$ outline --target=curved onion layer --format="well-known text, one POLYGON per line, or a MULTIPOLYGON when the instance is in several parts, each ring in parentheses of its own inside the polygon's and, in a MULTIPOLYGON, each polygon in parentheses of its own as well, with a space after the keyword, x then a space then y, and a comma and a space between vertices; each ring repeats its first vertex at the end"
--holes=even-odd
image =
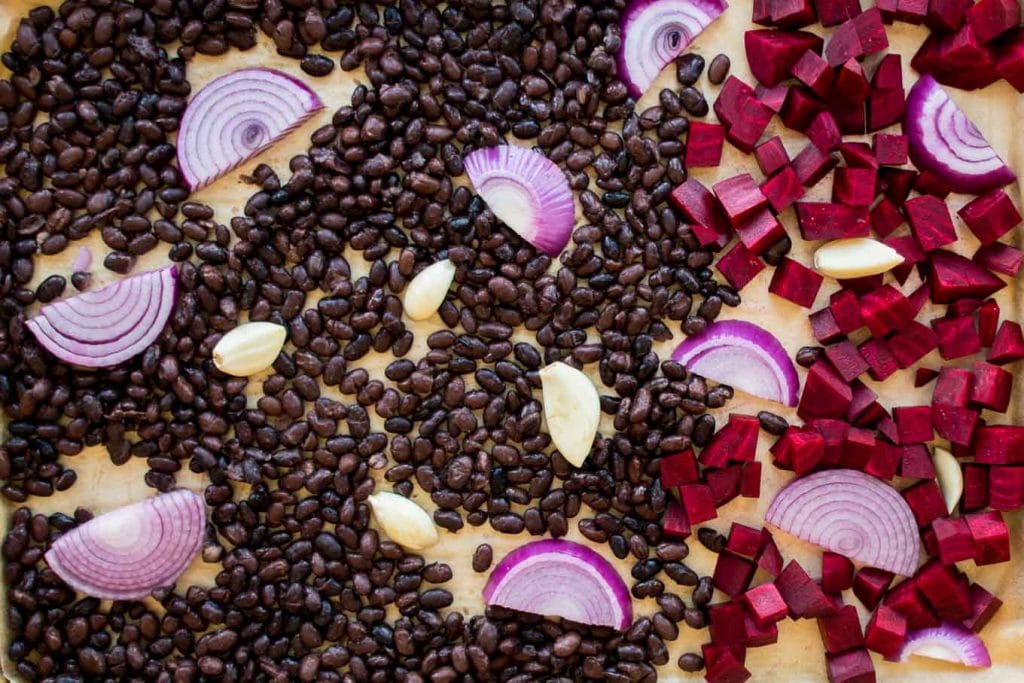
POLYGON ((81 294, 43 307, 38 315, 27 321, 27 326, 43 347, 62 360, 80 366, 92 368, 109 367, 138 355, 147 348, 159 337, 175 305, 177 268, 169 267, 129 277, 94 291, 81 294))
POLYGON ((552 257, 557 256, 567 244, 574 225, 575 209, 572 192, 566 177, 555 164, 537 152, 518 146, 504 145, 472 151, 465 158, 464 163, 467 174, 474 188, 497 218, 530 243, 552 257))
POLYGON ((199 91, 189 104, 183 116, 177 142, 179 167, 184 180, 191 189, 195 190, 205 186, 261 152, 323 108, 320 98, 304 83, 280 71, 264 68, 248 68, 238 70, 217 78, 199 91))
POLYGON ((974 633, 957 624, 947 622, 937 627, 916 630, 908 633, 898 657, 900 661, 907 661, 910 656, 919 656, 962 664, 963 666, 986 668, 991 666, 991 658, 983 641, 974 633))
POLYGON ((190 491, 178 490, 126 506, 99 516, 65 534, 56 540, 45 556, 47 563, 62 580, 77 591, 94 598, 124 600, 134 600, 146 597, 155 589, 173 584, 187 568, 201 548, 205 527, 205 509, 202 496, 190 491))
POLYGON ((857 470, 841 469, 818 472, 792 482, 780 491, 766 512, 766 521, 782 530, 809 542, 867 565, 906 576, 913 575, 919 562, 920 544, 917 526, 910 507, 896 490, 878 479, 857 470))
POLYGON ((681 54, 694 39, 701 32, 724 12, 729 4, 723 0, 633 0, 623 13, 621 23, 621 45, 618 56, 618 74, 634 97, 639 99, 665 66, 681 54))
POLYGON ((919 169, 931 171, 955 192, 980 193, 1008 184, 1016 178, 1015 174, 997 154, 977 128, 939 85, 932 76, 925 74, 915 83, 908 96, 903 124, 904 132, 908 138, 910 156, 919 169))
POLYGON ((627 587, 612 565, 599 554, 583 545, 560 539, 547 539, 526 544, 508 554, 492 572, 483 591, 486 603, 533 614, 557 616, 583 624, 612 627, 623 631, 632 624, 632 605, 627 587))
POLYGON ((799 379, 795 367, 778 339, 768 331, 752 323, 741 321, 720 321, 708 325, 704 333, 690 337, 681 342, 671 356, 674 360, 684 365, 692 372, 756 396, 795 407, 798 402, 799 379))

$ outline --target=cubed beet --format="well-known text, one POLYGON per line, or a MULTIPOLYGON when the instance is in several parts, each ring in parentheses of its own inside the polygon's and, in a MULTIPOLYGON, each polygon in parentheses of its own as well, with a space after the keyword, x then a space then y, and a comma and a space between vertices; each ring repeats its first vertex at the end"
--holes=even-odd
POLYGON ((821 617, 817 620, 819 631, 826 653, 833 654, 864 646, 864 638, 856 607, 852 605, 845 605, 832 615, 821 617))
POLYGON ((703 122, 694 120, 690 122, 685 155, 685 162, 687 167, 717 167, 721 161, 722 150, 725 138, 725 129, 722 125, 703 122))
POLYGON ((734 598, 746 591, 752 579, 757 566, 750 560, 728 552, 721 552, 717 557, 715 568, 713 574, 713 585, 727 595, 734 598))
POLYGON ((984 302, 978 310, 978 328, 979 338, 982 346, 987 348, 991 346, 995 338, 998 328, 999 320, 1001 311, 998 302, 990 299, 984 302))
POLYGON ((681 452, 663 457, 659 460, 659 475, 663 489, 672 488, 699 481, 699 475, 697 463, 693 450, 689 448, 681 452))
POLYGON ((878 203, 873 207, 870 213, 870 220, 872 228, 878 236, 883 238, 889 235, 904 223, 904 216, 888 197, 882 197, 878 203))
POLYGON ((931 406, 902 406, 893 408, 893 416, 897 424, 901 443, 906 444, 926 443, 932 440, 933 434, 931 420, 931 406))
POLYGON ((722 206, 727 216, 734 225, 745 217, 750 215, 767 205, 767 200, 750 174, 744 174, 737 175, 714 184, 712 189, 722 206))
POLYGON ((848 206, 832 202, 796 202, 796 216, 801 235, 807 241, 836 239, 852 237, 865 237, 869 235, 870 227, 870 220, 867 208, 862 206, 848 206))
POLYGON ((913 234, 924 251, 931 251, 956 241, 957 237, 946 203, 936 197, 928 195, 923 195, 906 201, 903 207, 913 234))
POLYGON ((777 267, 769 285, 769 292, 788 300, 805 308, 810 308, 813 304, 824 278, 815 271, 785 256, 777 267))
POLYGON ((756 623, 763 626, 779 621, 787 616, 788 608, 786 604, 774 583, 765 583, 748 590, 741 598, 756 623))
POLYGON ((986 360, 992 364, 1001 365, 1024 358, 1024 333, 1019 323, 1009 320, 1004 320, 1000 326, 987 356, 986 360))
POLYGON ((737 464, 718 469, 705 469, 704 474, 707 484, 711 490, 712 500, 715 507, 720 507, 737 497, 740 493, 740 481, 742 473, 742 466, 737 464))
POLYGON ((828 94, 832 86, 833 78, 833 72, 828 63, 816 52, 812 50, 806 50, 793 65, 790 71, 791 75, 806 86, 817 95, 824 97, 828 94))
POLYGON ((966 526, 973 548, 972 557, 977 565, 989 565, 1009 561, 1011 556, 1010 545, 1009 529, 1001 513, 997 511, 990 511, 966 514, 962 520, 966 526))
POLYGON ((870 377, 876 381, 883 381, 900 369, 900 365, 890 346, 886 340, 879 338, 869 338, 858 347, 858 351, 868 364, 870 377))
POLYGON ((976 362, 973 367, 974 380, 971 385, 970 394, 970 401, 973 406, 990 409, 1001 413, 1005 413, 1009 405, 1013 382, 1013 375, 1007 371, 995 365, 983 362, 976 362))
POLYGON ((701 244, 716 244, 720 247, 725 246, 731 233, 729 222, 724 210, 715 195, 697 180, 690 178, 672 191, 670 198, 673 203, 690 223, 704 226, 714 235, 714 239, 701 244))
POLYGON ((892 572, 872 567, 862 567, 854 577, 852 588, 855 595, 868 610, 872 610, 877 606, 888 589, 894 577, 892 572))
POLYGON ((922 479, 934 479, 936 475, 932 459, 927 447, 919 443, 902 445, 902 450, 900 470, 900 475, 907 478, 922 479))
POLYGON ((974 255, 973 261, 983 268, 1015 278, 1019 275, 1024 264, 1024 251, 1010 245, 1000 242, 981 246, 974 255))
POLYGON ((825 551, 822 558, 822 587, 825 592, 836 595, 852 587, 854 571, 854 565, 849 559, 842 555, 829 551, 825 551))
POLYGON ((758 145, 754 151, 758 165, 763 174, 768 177, 789 164, 789 156, 781 139, 779 136, 775 136, 758 145))
POLYGON ((834 82, 834 89, 837 95, 841 97, 849 103, 860 104, 866 100, 870 91, 870 86, 862 67, 856 59, 850 59, 838 68, 834 82))
POLYGON ((872 616, 867 626, 865 634, 865 643, 868 649, 877 652, 887 658, 895 657, 899 652, 905 640, 907 631, 907 620, 902 614, 884 605, 880 605, 872 616))
POLYGON ((797 561, 790 561, 775 580, 775 584, 787 605, 791 618, 816 618, 833 614, 837 611, 837 606, 834 600, 824 593, 818 583, 811 579, 797 561))
POLYGON ((680 494, 687 519, 692 526, 717 517, 711 489, 707 484, 689 484, 680 487, 680 494))
POLYGON ((733 225, 737 234, 743 244, 753 253, 759 255, 787 235, 781 223, 768 207, 764 207, 741 219, 733 225))
POLYGON ((990 42, 1011 30, 1021 25, 1021 8, 1019 0, 978 0, 978 2, 969 8, 966 13, 967 22, 977 39, 984 43, 990 42))
POLYGON ((969 590, 969 598, 971 605, 971 615, 962 621, 965 627, 974 632, 980 632, 1003 604, 1001 600, 977 583, 972 583, 969 590))
POLYGON ((999 43, 997 54, 996 71, 998 76, 1004 79, 1019 92, 1024 92, 1024 29, 1017 29, 1012 31, 999 43))
POLYGON ((762 464, 756 461, 743 464, 740 482, 740 496, 748 498, 756 498, 760 497, 761 486, 762 464))
POLYGON ((667 504, 665 514, 662 521, 662 529, 665 536, 670 538, 679 539, 685 539, 691 535, 691 527, 686 517, 685 511, 682 505, 673 498, 670 498, 667 504))
POLYGON ((966 618, 970 615, 969 584, 965 576, 955 566, 943 564, 937 560, 932 560, 922 567, 915 576, 915 587, 940 618, 952 620, 958 620, 966 618))
POLYGON ((715 266, 731 285, 737 290, 741 290, 767 266, 754 254, 748 250, 742 242, 736 242, 731 249, 718 259, 715 266))
POLYGON ((989 502, 989 476, 988 467, 984 465, 971 463, 966 463, 961 466, 963 475, 964 485, 963 492, 960 503, 963 512, 973 512, 987 507, 989 502))
POLYGON ((803 186, 810 187, 818 183, 830 171, 837 165, 838 161, 833 155, 824 152, 816 145, 812 143, 802 149, 794 159, 791 165, 796 174, 798 179, 803 186))
POLYGON ((930 327, 916 321, 912 321, 893 335, 889 341, 889 345, 901 368, 908 368, 938 346, 938 337, 930 327))
POLYGON ((868 651, 862 647, 833 655, 826 655, 826 664, 829 683, 876 683, 876 676, 874 666, 868 651))
POLYGON ((980 339, 972 317, 964 316, 953 318, 940 318, 932 320, 931 324, 938 338, 938 345, 940 353, 944 359, 951 360, 974 354, 981 350, 980 339))
POLYGON ((975 557, 975 547, 970 528, 965 518, 942 517, 932 522, 932 530, 935 535, 935 541, 939 551, 939 558, 943 564, 951 564, 975 557))
POLYGON ((835 418, 844 416, 852 400, 853 396, 851 388, 831 367, 825 360, 821 358, 809 369, 798 409, 798 415, 805 420, 820 418, 835 418))
POLYGON ((870 366, 859 353, 857 347, 847 339, 826 348, 825 355, 833 367, 846 382, 850 382, 868 370, 870 366))
POLYGON ((924 480, 903 489, 901 493, 913 512, 918 526, 924 528, 937 519, 947 514, 946 504, 938 484, 933 480, 924 480))
POLYGON ((903 135, 877 133, 873 139, 873 150, 880 165, 898 166, 907 163, 908 157, 908 141, 907 137, 903 135))
POLYGON ((732 462, 747 462, 755 459, 757 442, 760 424, 756 417, 734 413, 729 416, 728 423, 714 435, 713 439, 703 450, 700 455, 700 463, 707 467, 723 467, 732 462))
POLYGON ((759 29, 746 32, 744 38, 745 49, 748 63, 755 78, 766 86, 775 86, 787 78, 793 66, 805 51, 810 50, 820 53, 823 45, 822 38, 812 33, 797 31, 759 29))
POLYGON ((1024 466, 996 465, 989 468, 989 504, 994 510, 1009 511, 1019 509, 1024 503, 1024 466))
POLYGON ((875 198, 875 188, 877 176, 877 170, 873 168, 847 167, 842 167, 835 170, 832 191, 832 201, 843 205, 852 206, 870 207, 875 198))
POLYGON ((838 123, 830 111, 822 111, 816 115, 806 130, 806 134, 813 144, 825 153, 829 153, 838 149, 842 138, 838 123))
POLYGON ((820 24, 826 27, 838 25, 858 15, 862 11, 858 0, 814 0, 814 4, 817 11, 818 19, 820 24))
POLYGON ((928 14, 926 18, 926 25, 937 33, 947 33, 955 31, 964 24, 966 17, 966 9, 974 4, 972 0, 930 0, 928 14))
POLYGON ((913 313, 909 300, 897 289, 889 285, 884 285, 861 297, 860 302, 861 313, 868 328, 875 337, 882 337, 890 332, 901 328, 913 319, 913 313))
POLYGON ((788 164, 761 184, 761 189, 775 212, 780 212, 788 208, 804 195, 805 191, 793 166, 788 164))

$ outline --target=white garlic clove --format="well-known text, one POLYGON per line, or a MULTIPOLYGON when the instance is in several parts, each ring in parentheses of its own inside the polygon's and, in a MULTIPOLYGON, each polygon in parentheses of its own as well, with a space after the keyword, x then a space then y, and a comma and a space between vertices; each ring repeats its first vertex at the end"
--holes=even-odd
POLYGON ((411 500, 395 493, 380 491, 369 496, 368 500, 377 523, 390 540, 410 550, 422 550, 439 542, 439 533, 430 515, 421 507, 411 500))
POLYGON ((268 322, 249 322, 238 326, 223 336, 213 348, 213 362, 220 371, 233 376, 244 377, 256 374, 270 367, 278 356, 286 340, 287 331, 283 326, 268 322))
POLYGON ((542 369, 539 373, 542 383, 544 413, 549 433, 556 447, 565 459, 577 467, 581 466, 591 451, 600 421, 600 397, 592 381, 582 372, 562 362, 555 362, 542 369))
POLYGON ((455 266, 450 260, 446 259, 429 266, 420 272, 407 286, 403 295, 403 304, 406 315, 411 319, 417 321, 425 320, 431 316, 440 308, 453 281, 455 273, 455 266))
POLYGON ((848 238, 831 241, 819 248, 814 255, 814 266, 819 273, 838 279, 852 279, 885 273, 904 262, 903 256, 890 246, 870 238, 848 238))

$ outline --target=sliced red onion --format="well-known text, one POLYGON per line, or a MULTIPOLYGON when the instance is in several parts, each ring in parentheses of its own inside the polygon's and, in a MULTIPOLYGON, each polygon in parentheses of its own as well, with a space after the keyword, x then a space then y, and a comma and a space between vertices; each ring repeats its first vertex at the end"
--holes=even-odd
POLYGON ((621 22, 621 45, 618 56, 618 74, 634 97, 639 99, 665 66, 681 54, 694 39, 701 32, 724 12, 729 4, 723 0, 633 0, 623 12, 621 22))
POLYGON ((915 84, 908 95, 903 125, 904 132, 908 138, 910 156, 919 169, 931 171, 955 192, 979 194, 1012 182, 1016 176, 967 116, 952 100, 931 75, 923 74, 915 84))
POLYGON ((838 469, 818 472, 794 481, 781 490, 771 504, 766 514, 766 521, 782 530, 809 542, 867 565, 907 576, 912 576, 917 567, 920 553, 920 541, 913 513, 904 499, 895 489, 878 479, 857 470, 838 469))
POLYGON ((560 539, 547 539, 526 544, 508 554, 492 572, 483 591, 484 600, 489 604, 539 615, 560 617, 583 624, 611 627, 620 630, 626 630, 632 622, 632 605, 628 589, 612 565, 600 555, 584 545, 560 539))
POLYGON ((564 174, 554 163, 539 153, 519 146, 504 145, 472 151, 465 158, 464 163, 467 174, 474 188, 497 218, 530 243, 551 257, 557 256, 568 242, 574 225, 575 209, 572 191, 564 174))
POLYGON ((159 337, 175 305, 177 268, 172 266, 123 279, 95 291, 85 293, 44 306, 38 315, 27 321, 27 326, 42 346, 65 362, 88 368, 109 367, 138 355, 147 348, 159 337))
POLYGON ((44 556, 51 569, 69 586, 88 596, 102 599, 135 600, 148 596, 154 589, 171 585, 180 577, 200 550, 205 530, 205 508, 202 496, 190 491, 178 490, 126 506, 99 516, 59 537, 44 556))
POLYGON ((908 632, 899 655, 899 661, 907 661, 911 655, 957 663, 970 667, 988 668, 992 663, 986 646, 979 636, 958 624, 946 622, 939 626, 908 632))
POLYGON ((72 272, 87 272, 92 264, 92 251, 87 247, 81 245, 72 264, 72 272))
POLYGON ((234 71, 216 79, 200 90, 190 102, 182 118, 177 142, 179 167, 185 182, 193 190, 203 187, 260 153, 323 108, 321 100, 310 88, 296 78, 276 70, 265 68, 247 68, 234 71))
POLYGON ((671 357, 694 373, 762 398, 795 407, 798 402, 799 379, 795 367, 778 339, 770 332, 750 322, 729 320, 711 323, 702 334, 689 337, 680 343, 671 357))

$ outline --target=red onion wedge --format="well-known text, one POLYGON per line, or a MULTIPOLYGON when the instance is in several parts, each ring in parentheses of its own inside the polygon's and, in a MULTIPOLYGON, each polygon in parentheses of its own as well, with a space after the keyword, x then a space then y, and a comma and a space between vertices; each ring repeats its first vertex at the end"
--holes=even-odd
POLYGON ((920 544, 917 526, 910 507, 896 490, 880 480, 857 470, 839 469, 818 472, 793 481, 779 492, 766 513, 766 521, 780 529, 804 540, 867 565, 906 576, 913 575, 919 562, 920 544))
POLYGON ((548 539, 529 543, 508 554, 492 572, 483 590, 484 599, 489 604, 535 614, 557 616, 583 624, 612 627, 621 631, 627 629, 632 622, 632 605, 627 587, 612 565, 600 555, 584 545, 562 539, 548 539))
POLYGON ((321 100, 311 89, 299 80, 279 71, 266 68, 247 68, 234 71, 216 79, 200 90, 188 105, 182 119, 177 141, 179 167, 185 182, 193 190, 200 189, 260 153, 323 108, 321 100))
POLYGON ((695 38, 701 32, 724 12, 729 4, 723 0, 633 0, 624 11, 621 20, 621 45, 618 55, 618 74, 634 98, 640 98, 665 66, 679 56, 695 38))
POLYGON ((970 667, 986 668, 991 666, 991 658, 983 641, 974 633, 957 624, 946 622, 939 626, 909 632, 898 656, 900 662, 908 660, 910 656, 918 656, 957 663, 970 667))
POLYGON ((134 600, 146 597, 156 588, 172 585, 187 568, 201 548, 205 527, 205 508, 202 496, 188 490, 177 490, 111 511, 95 518, 59 537, 44 556, 51 569, 66 583, 77 591, 91 597, 120 600, 134 600))
POLYGON ((175 305, 177 267, 169 267, 136 275, 106 286, 98 290, 85 293, 44 306, 38 315, 27 321, 27 326, 42 346, 63 361, 79 366, 91 368, 109 367, 138 355, 147 348, 159 337, 175 305))
POLYGON ((572 191, 564 174, 554 163, 539 153, 519 146, 505 145, 472 151, 465 158, 464 163, 467 174, 475 190, 483 198, 494 215, 524 239, 551 257, 557 256, 568 242, 574 225, 575 209, 572 191))
POLYGON ((915 84, 908 95, 902 129, 908 138, 910 157, 918 168, 932 172, 955 192, 979 194, 1012 182, 1016 176, 990 145, 978 129, 931 76, 925 73, 915 84))
POLYGON ((690 337, 681 342, 671 357, 694 373, 756 396, 794 407, 798 402, 799 379, 795 367, 778 339, 768 331, 752 323, 732 320, 711 323, 702 334, 690 337))

